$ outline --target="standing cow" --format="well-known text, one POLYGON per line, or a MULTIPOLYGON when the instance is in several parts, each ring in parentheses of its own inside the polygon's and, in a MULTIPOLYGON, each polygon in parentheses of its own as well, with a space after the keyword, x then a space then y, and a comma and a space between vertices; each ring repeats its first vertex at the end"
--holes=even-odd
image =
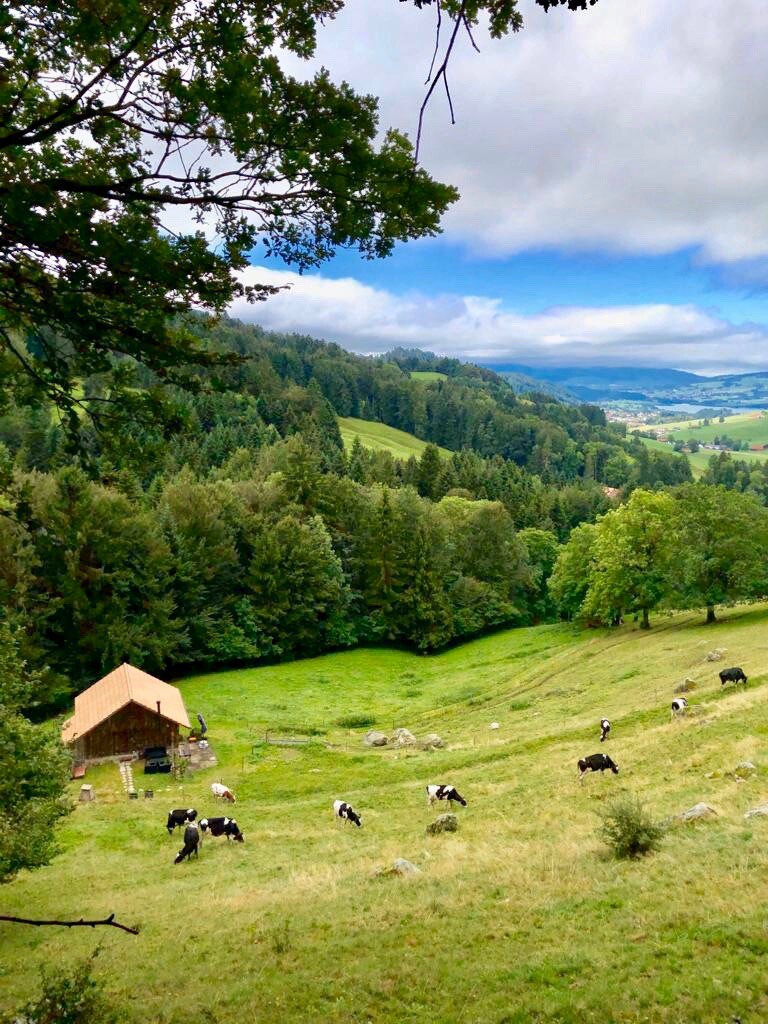
POLYGON ((361 828, 362 822, 360 816, 346 801, 336 800, 333 803, 333 811, 336 820, 347 821, 361 828))
POLYGON ((729 682, 733 682, 737 684, 742 681, 746 687, 747 682, 747 678, 741 667, 731 667, 720 672, 719 676, 722 686, 729 682))
POLYGON ((426 789, 428 802, 428 806, 432 807, 436 801, 447 801, 452 811, 454 802, 458 803, 462 806, 467 806, 467 802, 458 792, 455 787, 444 784, 442 785, 427 785, 426 789))
POLYGON ((240 830, 235 819, 226 817, 200 818, 200 828, 204 834, 210 833, 215 838, 226 834, 227 840, 233 839, 239 842, 244 842, 244 836, 240 830))
POLYGON ((671 715, 673 719, 685 714, 689 703, 685 697, 677 697, 671 701, 671 715))
POLYGON ((211 785, 211 790, 215 799, 222 799, 228 802, 235 803, 236 801, 235 797, 231 790, 223 784, 216 782, 211 785))
POLYGON ((181 863, 184 859, 189 858, 194 854, 196 858, 199 856, 199 850, 200 836, 197 824, 193 822, 189 822, 185 828, 184 837, 184 845, 177 855, 174 861, 175 865, 181 863))
POLYGON ((577 762, 579 773, 579 780, 582 784, 585 775, 590 772, 603 772, 608 769, 614 774, 619 774, 619 768, 611 758, 607 754, 597 753, 581 759, 577 762))
POLYGON ((611 723, 607 718, 603 718, 600 723, 601 731, 600 741, 603 742, 606 740, 611 729, 611 723))
POLYGON ((192 808, 186 809, 174 809, 169 811, 166 827, 170 836, 172 835, 176 827, 180 827, 190 822, 194 822, 197 815, 196 809, 192 808))

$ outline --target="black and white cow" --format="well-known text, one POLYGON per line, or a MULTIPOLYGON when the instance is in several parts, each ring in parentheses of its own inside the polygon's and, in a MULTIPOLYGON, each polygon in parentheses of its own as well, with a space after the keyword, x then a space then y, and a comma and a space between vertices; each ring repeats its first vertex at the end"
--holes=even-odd
POLYGON ((688 700, 684 697, 677 697, 671 701, 671 715, 673 719, 681 715, 684 715, 688 706, 688 700))
POLYGON ((605 718, 600 721, 601 733, 600 741, 603 742, 606 740, 611 729, 611 724, 609 720, 605 718))
POLYGON ((333 803, 334 818, 348 821, 361 828, 362 822, 360 816, 346 801, 336 800, 333 803))
POLYGON ((193 853, 197 858, 199 854, 200 835, 197 824, 193 822, 189 822, 186 826, 184 833, 184 846, 179 852, 174 861, 175 864, 181 863, 185 858, 189 858, 193 853))
POLYGON ((179 809, 169 810, 166 828, 171 836, 176 827, 180 827, 189 822, 194 822, 197 816, 197 809, 189 808, 187 809, 179 809))
POLYGON ((607 754, 597 753, 589 756, 578 761, 579 781, 582 782, 585 775, 590 772, 603 772, 609 769, 613 774, 618 774, 619 768, 607 754))
POLYGON ((736 683, 743 682, 746 687, 747 682, 747 678, 741 667, 733 667, 724 670, 719 673, 719 677, 722 685, 724 685, 728 682, 732 682, 736 683))
POLYGON ((467 802, 458 792, 455 787, 443 784, 443 785, 426 785, 428 806, 432 807, 436 801, 447 801, 452 810, 455 801, 462 806, 467 806, 467 802))
POLYGON ((239 842, 244 842, 244 836, 240 830, 235 819, 226 817, 211 817, 200 819, 200 828, 204 834, 209 832, 214 837, 226 835, 228 840, 233 838, 239 842))

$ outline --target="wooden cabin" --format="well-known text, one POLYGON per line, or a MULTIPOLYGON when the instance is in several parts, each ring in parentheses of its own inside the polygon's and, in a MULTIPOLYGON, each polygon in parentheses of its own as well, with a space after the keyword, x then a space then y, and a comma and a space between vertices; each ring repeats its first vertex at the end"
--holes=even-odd
POLYGON ((140 756, 146 747, 165 746, 170 753, 180 744, 182 728, 189 730, 190 724, 180 690, 128 664, 124 663, 76 697, 74 715, 63 724, 62 741, 72 749, 76 762, 84 763, 130 755, 140 756))

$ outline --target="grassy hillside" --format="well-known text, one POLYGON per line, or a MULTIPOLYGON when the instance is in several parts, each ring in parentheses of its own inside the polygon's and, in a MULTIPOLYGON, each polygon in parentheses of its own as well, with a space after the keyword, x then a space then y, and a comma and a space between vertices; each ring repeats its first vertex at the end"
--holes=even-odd
MULTIPOLYGON (((694 477, 699 479, 706 470, 711 457, 717 453, 711 450, 700 449, 697 453, 685 453, 690 463, 694 477)), ((768 452, 761 452, 741 451, 731 453, 733 460, 760 463, 765 462, 768 457, 768 452)), ((644 444, 649 448, 668 452, 672 452, 672 447, 667 443, 648 438, 640 437, 644 444)), ((685 432, 686 440, 689 435, 685 432)))
MULTIPOLYGON (((367 448, 389 450, 395 458, 408 459, 412 454, 418 458, 428 443, 411 434, 384 424, 350 417, 337 417, 345 448, 351 449, 355 436, 359 436, 362 444, 367 448)), ((446 448, 440 448, 440 453, 447 457, 451 454, 446 448)))
POLYGON ((711 442, 715 437, 725 434, 731 438, 757 444, 768 444, 768 414, 751 412, 725 417, 721 424, 716 417, 705 427, 701 418, 687 419, 664 424, 658 429, 685 440, 695 438, 703 442, 711 442))
POLYGON ((448 379, 447 374, 437 371, 410 371, 410 378, 427 383, 448 379))
POLYGON ((713 628, 691 613, 660 619, 648 635, 633 628, 583 631, 567 624, 516 630, 483 639, 430 659, 392 650, 357 650, 292 664, 187 678, 181 685, 190 714, 204 712, 221 765, 181 784, 154 776, 155 800, 125 801, 114 765, 88 772, 97 794, 96 804, 78 806, 61 828, 62 853, 52 865, 3 887, 3 912, 55 918, 116 912, 119 920, 141 924, 141 936, 3 926, 3 1007, 29 997, 41 963, 69 964, 101 942, 98 968, 132 1021, 187 1022, 191 1010, 218 1022, 483 1022, 625 1022, 765 1020, 768 1009, 765 981, 768 818, 744 819, 745 810, 765 802, 768 783, 768 606, 733 609, 713 628), (706 800, 720 812, 714 821, 674 828, 657 854, 637 864, 608 860, 595 833, 598 810, 622 793, 639 794, 659 819, 706 800), (206 840, 198 863, 172 865, 180 840, 163 831, 168 808, 194 805, 203 813, 224 813, 209 797, 209 784, 218 778, 234 788, 245 845, 206 840), (458 834, 427 838, 424 785, 450 781, 467 799, 458 834), (448 749, 431 753, 364 748, 364 721, 442 734, 448 749), (610 740, 602 747, 620 764, 621 773, 576 780, 576 759, 600 750, 598 720, 604 714, 614 721, 610 740), (668 709, 674 685, 685 675, 697 680, 689 719, 671 723, 668 709), (314 744, 286 750, 261 743, 265 729, 315 731, 314 744), (334 826, 330 806, 336 796, 350 800, 362 813, 363 829, 334 826), (404 856, 423 869, 416 878, 373 878, 376 869, 404 856), (746 691, 719 688, 718 668, 740 663, 751 679, 746 691), (756 777, 738 784, 728 773, 743 759, 758 765, 756 777), (715 646, 728 649, 724 663, 708 664, 704 654, 715 646))

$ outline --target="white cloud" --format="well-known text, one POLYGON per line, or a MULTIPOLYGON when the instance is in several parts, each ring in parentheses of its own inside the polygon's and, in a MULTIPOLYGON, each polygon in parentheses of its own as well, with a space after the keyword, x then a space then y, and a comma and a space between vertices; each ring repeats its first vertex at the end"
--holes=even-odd
POLYGON ((397 345, 412 346, 475 360, 563 364, 670 366, 708 372, 762 368, 768 332, 755 324, 733 324, 696 306, 660 304, 625 306, 552 308, 529 316, 504 307, 501 299, 475 296, 398 294, 370 287, 352 278, 335 279, 253 267, 243 274, 245 282, 291 286, 263 303, 251 305, 239 300, 230 309, 231 315, 278 331, 306 333, 338 343, 356 352, 383 352, 397 345))
MULTIPOLYGON (((447 236, 485 254, 505 254, 537 246, 653 253, 700 246, 706 258, 718 261, 752 259, 768 253, 768 134, 768 67, 763 54, 768 31, 768 4, 763 0, 698 0, 682 4, 659 0, 602 0, 586 12, 543 11, 530 0, 521 0, 527 25, 521 33, 496 42, 478 33, 482 54, 473 53, 464 39, 449 69, 458 124, 451 128, 443 94, 436 90, 425 127, 423 162, 435 176, 458 186, 463 196, 444 221, 447 236)), ((432 11, 384 0, 349 3, 337 19, 320 30, 319 58, 334 76, 381 97, 382 124, 414 130, 433 39, 432 11)))

